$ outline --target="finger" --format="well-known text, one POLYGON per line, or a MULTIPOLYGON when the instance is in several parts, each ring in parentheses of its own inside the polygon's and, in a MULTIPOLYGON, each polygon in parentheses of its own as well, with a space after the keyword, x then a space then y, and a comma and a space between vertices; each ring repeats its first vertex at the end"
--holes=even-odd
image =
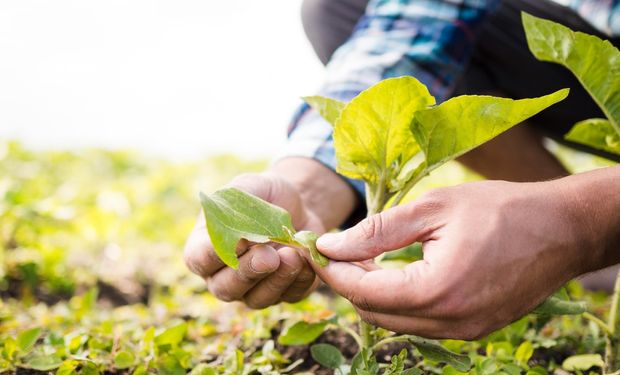
POLYGON ((410 264, 404 269, 380 269, 368 270, 362 265, 357 265, 346 262, 331 261, 325 268, 318 267, 314 268, 319 277, 337 292, 356 306, 364 310, 424 317, 430 316, 438 310, 437 298, 433 291, 430 265, 422 260, 410 264))
POLYGON ((303 269, 305 260, 301 258, 295 249, 288 247, 283 247, 277 251, 280 260, 279 265, 277 270, 268 276, 245 294, 244 301, 249 307, 257 309, 264 308, 280 302, 285 291, 291 287, 303 269))
POLYGON ((297 302, 305 298, 319 285, 320 281, 306 259, 303 256, 299 255, 303 262, 303 266, 297 277, 290 287, 283 293, 282 301, 292 303, 297 302))
MULTIPOLYGON (((206 279, 219 270, 226 266, 219 258, 215 252, 212 245, 208 234, 203 216, 201 215, 187 241, 184 248, 184 259, 187 266, 192 272, 206 279)), ((237 246, 237 254, 241 255, 246 252, 249 244, 247 240, 241 240, 237 246)))
POLYGON ((382 253, 400 248, 417 241, 424 241, 437 226, 433 222, 433 211, 427 203, 412 203, 396 207, 380 213, 370 216, 353 227, 340 233, 329 233, 321 236, 317 242, 318 249, 328 257, 335 260, 356 261, 371 259, 382 253))
POLYGON ((431 339, 444 339, 448 338, 457 339, 473 339, 469 336, 477 336, 477 332, 473 332, 472 328, 460 322, 456 321, 445 320, 424 318, 381 313, 372 311, 366 311, 356 307, 356 309, 361 319, 372 325, 381 327, 397 333, 406 334, 411 334, 431 339), (468 328, 472 333, 468 332, 468 328))
POLYGON ((230 268, 225 268, 215 274, 206 281, 210 292, 218 298, 224 301, 228 301, 241 300, 244 294, 260 281, 279 268, 280 259, 276 251, 273 247, 266 245, 256 245, 251 247, 247 253, 240 257, 240 263, 237 270, 230 268))

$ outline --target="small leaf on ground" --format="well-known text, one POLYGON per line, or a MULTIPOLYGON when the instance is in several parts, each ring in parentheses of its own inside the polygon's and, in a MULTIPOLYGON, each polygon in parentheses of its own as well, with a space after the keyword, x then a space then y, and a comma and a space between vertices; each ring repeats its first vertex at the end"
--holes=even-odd
POLYGON ((41 332, 41 329, 37 327, 24 331, 20 333, 17 339, 17 345, 22 355, 27 354, 32 348, 36 342, 41 332))
POLYGON ((283 334, 279 336, 278 341, 281 345, 305 345, 311 343, 323 333, 329 321, 322 321, 314 323, 310 323, 303 321, 299 321, 286 330, 283 334))
POLYGON ((448 350, 443 347, 436 341, 410 335, 409 340, 420 352, 424 358, 438 362, 442 362, 455 368, 456 370, 464 372, 468 371, 471 367, 471 361, 468 356, 455 353, 448 350))
POLYGON ((587 370, 593 367, 597 367, 604 368, 605 364, 600 354, 583 354, 581 355, 576 355, 566 358, 562 364, 562 366, 565 370, 570 371, 587 370))
POLYGON ((340 352, 339 349, 332 345, 328 344, 317 344, 310 347, 311 354, 313 359, 323 366, 329 368, 335 369, 341 366, 344 362, 344 358, 340 352))
POLYGON ((135 362, 135 357, 131 352, 125 351, 119 351, 114 357, 114 363, 116 368, 121 369, 125 369, 133 366, 135 362))
POLYGON ((54 355, 38 355, 29 358, 26 362, 27 366, 33 369, 41 371, 49 371, 58 368, 63 362, 58 356, 54 355))
POLYGON ((158 346, 167 345, 176 346, 182 341, 187 331, 187 323, 184 322, 177 325, 167 329, 155 337, 155 342, 158 346))

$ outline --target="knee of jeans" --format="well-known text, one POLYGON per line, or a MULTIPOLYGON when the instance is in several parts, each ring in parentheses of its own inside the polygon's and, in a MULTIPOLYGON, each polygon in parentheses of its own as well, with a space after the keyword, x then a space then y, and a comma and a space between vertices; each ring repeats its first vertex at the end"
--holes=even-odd
POLYGON ((303 0, 301 10, 301 19, 304 30, 308 39, 320 60, 324 64, 326 64, 330 57, 327 44, 328 42, 325 37, 324 29, 330 17, 329 2, 331 0, 303 0))

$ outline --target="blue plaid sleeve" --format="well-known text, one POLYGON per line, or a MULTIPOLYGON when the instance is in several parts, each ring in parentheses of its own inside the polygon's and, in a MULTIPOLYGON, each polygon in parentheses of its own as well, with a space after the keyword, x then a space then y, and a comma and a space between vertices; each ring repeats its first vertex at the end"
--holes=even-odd
MULTIPOLYGON (((415 77, 428 86, 431 93, 440 101, 445 100, 450 94, 469 60, 477 35, 489 13, 495 9, 500 0, 370 0, 365 14, 359 21, 350 39, 335 52, 327 66, 326 79, 318 94, 348 102, 361 91, 385 78, 407 75, 415 77)), ((285 153, 291 155, 311 157, 335 170, 335 160, 331 126, 307 106, 303 105, 296 114, 289 128, 289 140, 285 153)), ((361 181, 347 180, 363 198, 365 186, 361 181)))

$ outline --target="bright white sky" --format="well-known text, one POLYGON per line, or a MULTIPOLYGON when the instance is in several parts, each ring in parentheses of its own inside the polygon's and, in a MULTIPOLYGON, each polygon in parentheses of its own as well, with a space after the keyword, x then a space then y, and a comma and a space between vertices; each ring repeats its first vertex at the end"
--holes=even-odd
POLYGON ((92 0, 5 0, 0 3, 0 139, 20 139, 30 146, 41 148, 67 148, 90 146, 135 148, 152 154, 179 159, 188 159, 225 152, 233 152, 247 157, 274 155, 283 143, 287 124, 302 95, 312 94, 321 83, 322 69, 304 36, 299 15, 300 0, 189 0, 185 1, 123 0, 96 1, 92 0))

